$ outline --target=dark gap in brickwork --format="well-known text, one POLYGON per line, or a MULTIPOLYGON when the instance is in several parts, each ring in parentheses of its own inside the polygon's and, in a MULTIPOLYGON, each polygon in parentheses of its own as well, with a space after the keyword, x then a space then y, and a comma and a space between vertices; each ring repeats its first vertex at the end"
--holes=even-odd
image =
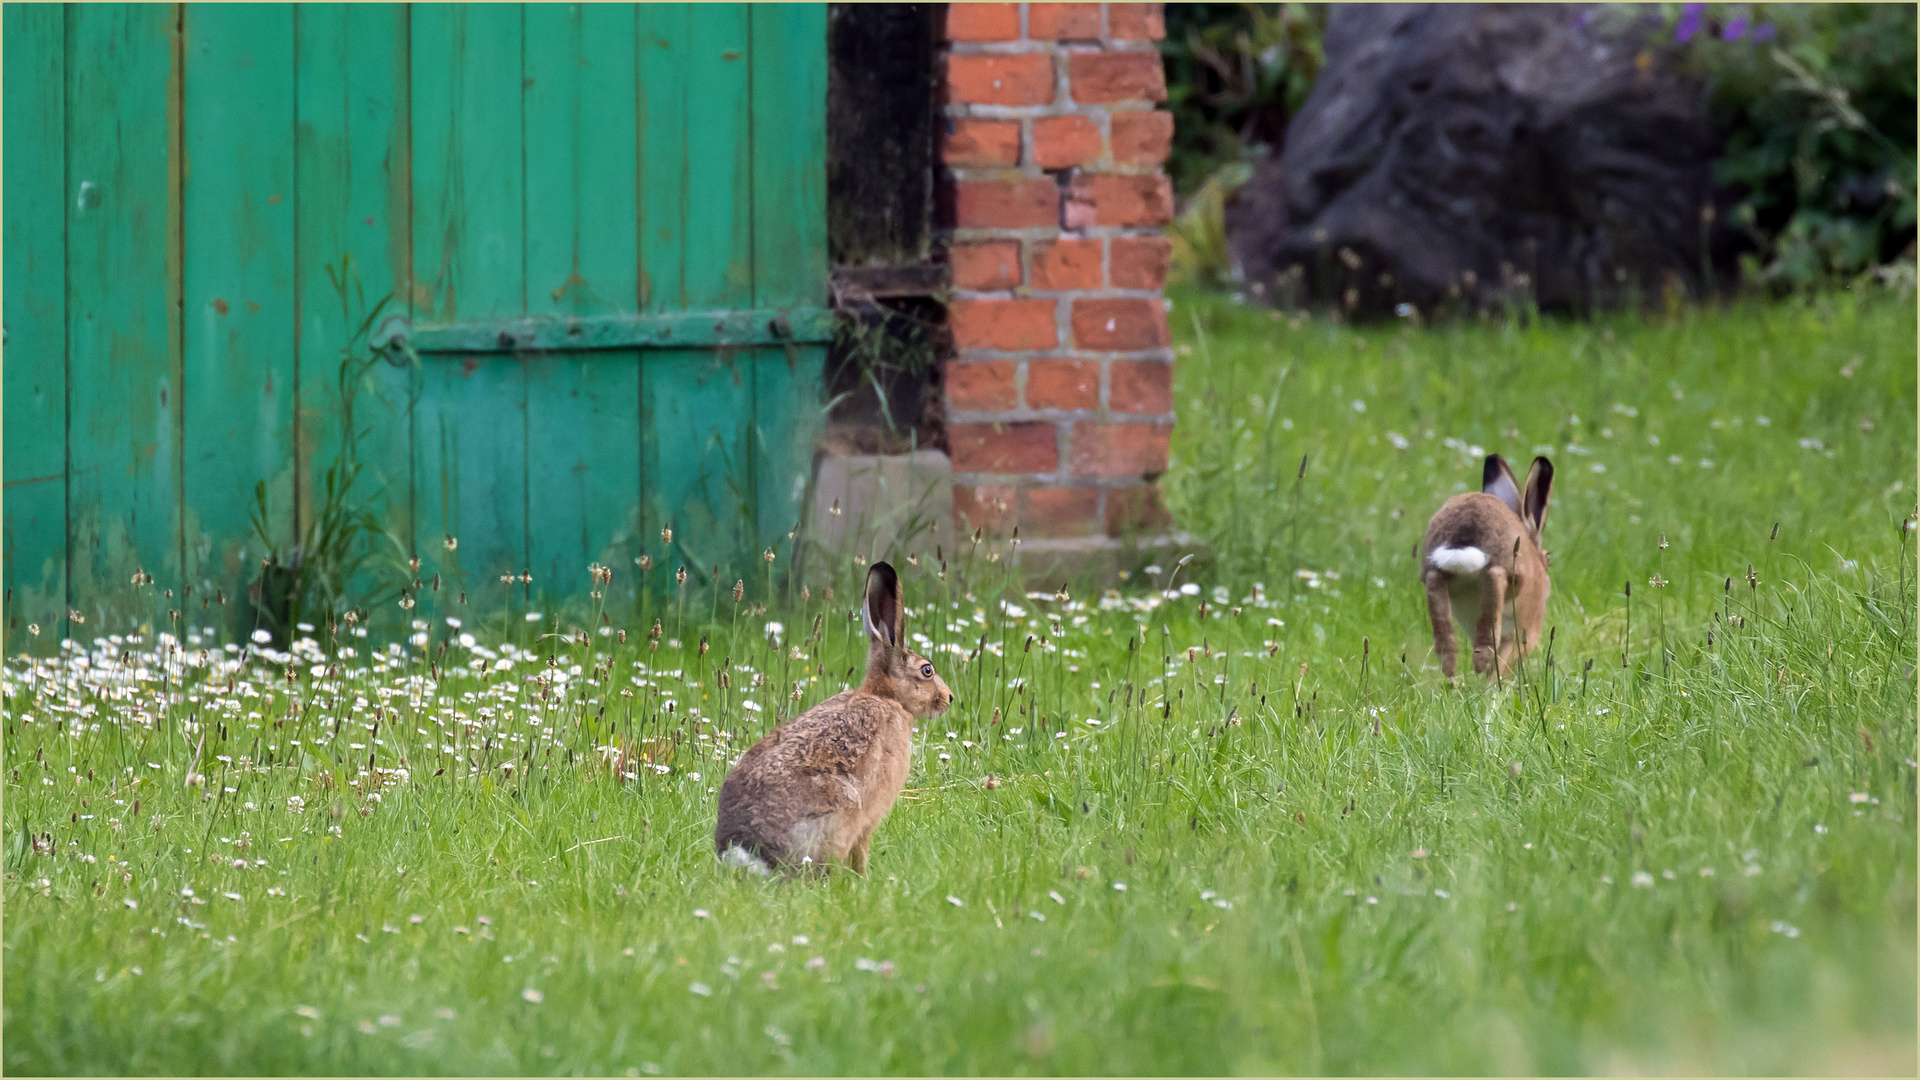
POLYGON ((827 378, 831 408, 821 450, 831 454, 896 454, 919 448, 946 449, 939 363, 951 353, 942 296, 949 280, 943 254, 934 246, 939 35, 945 19, 944 4, 853 4, 829 4, 828 154, 828 221, 835 307, 844 321, 829 351, 827 378))

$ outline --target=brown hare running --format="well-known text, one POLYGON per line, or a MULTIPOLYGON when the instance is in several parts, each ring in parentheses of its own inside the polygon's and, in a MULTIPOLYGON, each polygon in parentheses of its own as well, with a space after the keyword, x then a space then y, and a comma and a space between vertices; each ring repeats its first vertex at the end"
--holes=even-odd
POLYGON ((1521 657, 1538 644, 1550 588, 1547 559, 1540 542, 1554 472, 1547 457, 1536 457, 1522 489, 1504 459, 1496 454, 1485 458, 1482 490, 1449 498, 1431 519, 1422 545, 1421 576, 1426 592, 1435 645, 1445 677, 1453 679, 1456 667, 1455 615, 1472 625, 1473 670, 1495 678, 1508 674, 1521 657), (1516 618, 1508 620, 1509 604, 1516 618))
POLYGON ((954 696, 926 659, 904 648, 904 614, 898 577, 891 565, 877 561, 868 574, 864 607, 870 646, 864 681, 858 688, 838 694, 774 729, 747 751, 726 778, 720 791, 715 843, 721 861, 762 874, 840 862, 864 874, 871 836, 900 793, 910 766, 913 719, 935 716, 953 704, 954 696))

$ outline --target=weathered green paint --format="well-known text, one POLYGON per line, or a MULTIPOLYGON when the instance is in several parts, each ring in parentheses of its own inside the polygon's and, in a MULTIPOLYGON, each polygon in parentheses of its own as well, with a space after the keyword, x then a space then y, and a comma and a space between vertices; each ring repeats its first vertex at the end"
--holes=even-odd
MULTIPOLYGON (((299 525, 303 535, 325 496, 326 472, 338 459, 345 439, 348 395, 360 471, 351 491, 365 499, 402 551, 414 546, 410 399, 417 374, 411 367, 377 362, 352 385, 342 387, 342 347, 385 297, 405 288, 411 250, 407 82, 407 9, 391 4, 304 4, 294 8, 298 116, 296 150, 298 177, 296 291, 300 317, 297 344, 300 461, 299 525)), ((403 292, 383 310, 403 318, 408 309, 403 292)), ((376 584, 373 566, 357 580, 362 591, 376 584)))
POLYGON ((680 63, 685 68, 690 92, 685 103, 685 125, 680 137, 688 149, 684 201, 680 308, 724 310, 751 306, 753 291, 751 224, 750 66, 747 61, 750 9, 742 5, 696 11, 680 63))
POLYGON ((642 552, 639 507, 643 489, 640 464, 641 433, 640 412, 642 357, 636 353, 611 356, 547 355, 527 360, 529 565, 536 590, 561 595, 586 593, 591 586, 587 570, 594 562, 621 568, 619 592, 626 595, 635 580, 633 559, 642 552))
MULTIPOLYGON (((524 309, 539 318, 583 318, 594 325, 638 310, 636 9, 628 6, 579 4, 527 6, 525 47, 528 301, 524 309)), ((593 587, 586 569, 595 562, 631 568, 641 488, 639 449, 640 354, 630 350, 610 356, 545 355, 527 362, 528 456, 528 560, 537 593, 580 594, 593 587)), ((606 347, 576 323, 571 334, 531 335, 538 350, 606 347)))
MULTIPOLYGON (((732 524, 752 514, 750 457, 741 451, 751 432, 754 402, 753 361, 749 354, 686 350, 662 350, 647 357, 642 384, 642 455, 648 496, 646 525, 656 534, 663 525, 674 528, 674 548, 669 557, 677 564, 686 564, 695 580, 704 580, 715 564, 739 566, 741 575, 754 568, 744 563, 755 536, 743 536, 732 524)), ((658 535, 644 537, 650 551, 661 552, 658 535)))
MULTIPOLYGON (((500 576, 527 572, 527 431, 525 362, 517 359, 478 361, 468 358, 427 357, 424 361, 424 384, 414 423, 414 453, 421 538, 458 537, 459 572, 452 584, 481 602, 525 601, 526 588, 502 586, 500 576)), ((439 561, 429 542, 422 558, 439 561)))
MULTIPOLYGON (((527 314, 535 316, 599 316, 638 311, 638 167, 635 105, 637 92, 636 11, 630 6, 571 4, 526 7, 525 106, 527 314)), ((536 344, 544 350, 575 347, 572 341, 557 339, 536 344)))
POLYGON ((823 350, 798 348, 789 351, 765 349, 754 352, 754 428, 751 446, 755 482, 754 519, 758 525, 756 542, 759 547, 775 546, 782 567, 794 555, 793 546, 784 539, 801 520, 801 495, 812 473, 814 444, 817 433, 815 414, 793 407, 796 401, 809 401, 817 397, 824 366, 823 350))
POLYGON ((63 76, 64 13, 58 6, 9 4, 4 8, 4 125, 8 163, 4 173, 4 324, 4 445, 4 560, 13 599, 6 639, 32 638, 25 628, 37 625, 43 638, 57 641, 66 625, 67 370, 61 361, 66 351, 65 145, 65 87, 63 76))
POLYGON ((161 5, 73 5, 66 8, 65 82, 69 133, 88 133, 66 144, 67 319, 68 447, 67 540, 69 594, 93 626, 71 628, 88 636, 103 625, 153 615, 161 608, 151 592, 182 586, 181 340, 179 314, 178 146, 171 135, 181 89, 176 55, 177 10, 161 5), (153 591, 138 596, 127 582, 138 568, 155 577, 153 591))
POLYGON ((801 5, 769 4, 751 7, 752 225, 753 303, 758 309, 814 304, 828 294, 827 221, 822 209, 826 202, 826 140, 794 136, 823 130, 827 79, 825 21, 819 9, 801 5))
POLYGON ((691 5, 643 4, 636 7, 637 64, 638 68, 637 118, 641 310, 650 313, 674 312, 685 308, 681 273, 687 179, 686 111, 689 97, 688 72, 683 57, 688 44, 693 9, 691 5))
MULTIPOLYGON (((824 131, 827 72, 826 22, 819 10, 797 5, 770 4, 751 7, 753 197, 751 201, 755 305, 760 308, 808 303, 828 293, 826 190, 827 140, 793 139, 792 132, 824 131)), ((755 436, 753 447, 757 488, 755 510, 761 546, 777 546, 781 558, 792 558, 793 546, 779 543, 800 517, 799 493, 811 475, 816 415, 791 408, 794 400, 811 400, 824 375, 824 349, 765 349, 755 353, 755 436)), ((830 317, 817 323, 820 334, 831 335, 830 317)))
POLYGON ((526 310, 522 53, 523 8, 506 4, 422 4, 413 7, 411 29, 415 271, 414 322, 424 324, 519 316, 526 310))
MULTIPOLYGON (((414 146, 415 325, 519 317, 526 310, 523 49, 524 11, 519 5, 472 5, 416 5, 412 10, 412 115, 414 146)), ((425 536, 453 535, 461 540, 461 587, 484 599, 504 598, 499 576, 527 572, 526 384, 522 361, 428 357, 416 428, 417 497, 425 536)), ((527 589, 507 590, 524 601, 527 589)))
POLYGON ((742 347, 790 342, 823 343, 832 337, 833 314, 821 306, 797 308, 707 312, 676 312, 653 315, 595 315, 466 322, 451 326, 410 328, 402 334, 417 351, 449 352, 587 351, 600 349, 742 347))
POLYGON ((830 334, 824 213, 825 12, 823 6, 657 5, 214 5, 6 5, 6 575, 15 623, 41 622, 45 640, 159 616, 163 588, 226 595, 230 627, 246 619, 245 591, 266 548, 249 521, 256 483, 266 483, 270 541, 288 551, 320 510, 349 395, 360 475, 355 490, 393 538, 376 577, 390 586, 409 552, 483 606, 508 598, 501 574, 533 574, 510 592, 516 604, 587 592, 590 562, 616 567, 615 597, 630 596, 636 555, 660 555, 659 528, 673 523, 677 552, 700 575, 757 576, 752 557, 791 527, 809 462, 824 343, 830 334), (390 296, 377 336, 409 345, 342 385, 341 351, 367 314, 390 296), (126 582, 136 568, 155 575, 153 592, 137 595, 126 582), (60 626, 68 605, 91 613, 88 627, 60 626))
POLYGON ((192 585, 240 596, 270 549, 289 556, 295 542, 294 449, 296 302, 294 8, 275 4, 190 4, 184 9, 185 81, 184 289, 185 319, 183 436, 188 580, 192 585), (256 483, 266 483, 268 538, 256 536, 252 523, 256 483))

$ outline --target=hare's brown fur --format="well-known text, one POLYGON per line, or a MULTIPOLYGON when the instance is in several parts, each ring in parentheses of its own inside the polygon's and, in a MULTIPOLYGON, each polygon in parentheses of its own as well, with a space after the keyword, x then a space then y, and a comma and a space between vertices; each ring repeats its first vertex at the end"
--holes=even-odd
POLYGON ((838 694, 770 732, 745 753, 721 786, 715 842, 720 857, 756 870, 787 869, 841 863, 864 873, 871 835, 901 792, 910 766, 913 718, 935 715, 950 706, 954 697, 926 659, 902 647, 904 621, 897 578, 889 564, 876 562, 869 575, 866 605, 871 642, 866 677, 860 687, 838 694))
POLYGON ((1445 677, 1454 678, 1458 658, 1454 615, 1471 616, 1472 664, 1475 671, 1496 679, 1510 673, 1518 660, 1538 644, 1550 589, 1547 557, 1540 543, 1553 471, 1545 457, 1536 458, 1523 489, 1515 483, 1511 469, 1499 455, 1489 455, 1483 473, 1483 491, 1457 495, 1446 502, 1431 519, 1421 549, 1421 578, 1426 592, 1435 645, 1445 677))

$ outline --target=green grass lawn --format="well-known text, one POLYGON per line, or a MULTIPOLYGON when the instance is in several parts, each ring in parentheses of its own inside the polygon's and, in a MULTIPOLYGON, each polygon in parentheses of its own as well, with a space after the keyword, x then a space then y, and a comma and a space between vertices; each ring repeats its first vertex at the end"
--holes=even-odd
POLYGON ((912 615, 961 704, 922 728, 910 788, 875 838, 870 876, 769 884, 721 869, 711 854, 715 789, 731 757, 781 717, 839 690, 864 651, 851 611, 861 567, 809 561, 805 599, 759 609, 784 566, 750 568, 745 602, 695 583, 643 611, 609 610, 617 635, 551 636, 572 619, 486 618, 421 602, 422 645, 345 636, 285 657, 183 631, 176 648, 149 630, 6 666, 4 1067, 17 1073, 1226 1073, 1909 1072, 1915 1070, 1915 582, 1915 304, 1883 295, 1735 306, 1645 322, 1342 329, 1183 293, 1174 302, 1180 419, 1166 499, 1202 554, 1189 564, 1032 597, 1009 583, 1003 547, 894 552, 912 615), (1440 682, 1411 551, 1432 511, 1494 452, 1554 457, 1552 640, 1504 687, 1440 682), (647 750, 622 783, 602 751, 617 737, 647 750))

